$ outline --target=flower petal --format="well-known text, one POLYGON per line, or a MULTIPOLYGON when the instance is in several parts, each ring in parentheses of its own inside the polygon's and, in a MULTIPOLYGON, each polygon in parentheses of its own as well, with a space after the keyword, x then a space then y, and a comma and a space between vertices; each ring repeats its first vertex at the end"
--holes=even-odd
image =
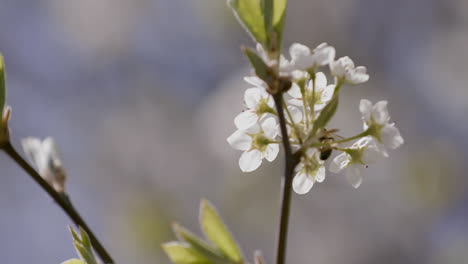
POLYGON ((352 84, 358 84, 366 82, 369 80, 369 76, 367 73, 366 67, 362 66, 360 66, 354 69, 351 69, 346 72, 345 77, 348 82, 352 84))
POLYGON ((240 129, 244 129, 244 130, 255 125, 257 122, 259 118, 256 113, 255 110, 251 109, 249 109, 242 112, 235 117, 234 122, 237 128, 240 129))
POLYGON ((331 100, 333 96, 335 88, 335 85, 329 85, 322 91, 320 100, 324 103, 325 103, 331 100))
MULTIPOLYGON (((303 114, 301 110, 296 107, 292 106, 288 106, 289 113, 291 114, 293 124, 294 123, 298 123, 302 120, 303 116, 303 114)), ((286 115, 288 118, 289 121, 289 115, 286 115)))
POLYGON ((394 149, 398 148, 400 146, 404 143, 404 141, 400 134, 399 130, 393 125, 395 124, 388 124, 383 127, 381 131, 381 138, 384 145, 389 148, 394 149))
POLYGON ((256 107, 261 99, 262 97, 262 93, 260 88, 248 88, 250 89, 246 89, 244 95, 244 101, 247 107, 252 109, 256 107))
POLYGON ((377 124, 383 125, 389 122, 390 118, 387 107, 387 101, 378 101, 372 108, 372 116, 377 124))
POLYGON ((265 158, 270 162, 274 161, 278 155, 279 151, 279 144, 270 144, 266 147, 265 154, 265 158))
POLYGON ((276 120, 272 117, 270 117, 266 119, 262 122, 261 127, 266 137, 273 139, 274 138, 278 135, 278 126, 276 120))
POLYGON ((304 194, 309 192, 312 187, 314 183, 314 182, 313 178, 308 176, 306 173, 300 172, 298 173, 297 173, 293 180, 293 187, 294 191, 298 194, 304 194))
POLYGON ((372 110, 372 102, 366 99, 361 99, 359 107, 359 111, 361 112, 363 119, 366 123, 370 123, 370 119, 372 110))
POLYGON ((255 170, 261 165, 262 161, 262 153, 258 150, 250 150, 252 151, 247 151, 242 154, 239 160, 239 164, 240 168, 243 172, 250 172, 255 170))
POLYGON ((291 87, 287 92, 291 97, 296 98, 302 98, 302 96, 299 85, 293 82, 291 87))
POLYGON ((236 130, 232 135, 227 138, 227 141, 234 149, 241 150, 245 151, 250 149, 252 144, 252 138, 248 135, 242 130, 236 130))
POLYGON ((316 181, 321 183, 322 182, 324 181, 326 175, 326 171, 324 166, 320 166, 317 170, 315 175, 314 176, 316 181))
POLYGON ((318 92, 322 91, 327 85, 327 80, 325 74, 322 72, 318 72, 317 74, 316 72, 315 85, 315 91, 318 92))
POLYGON ((326 43, 322 43, 316 47, 313 51, 313 52, 317 66, 322 66, 326 65, 330 63, 334 60, 335 56, 335 48, 331 46, 326 43))
POLYGON ((341 154, 335 157, 330 165, 329 170, 334 173, 338 173, 343 169, 346 167, 349 162, 349 156, 345 153, 341 153, 341 154))
POLYGON ((357 164, 350 164, 352 165, 348 166, 346 173, 346 176, 349 182, 354 188, 358 188, 361 184, 363 179, 362 172, 364 166, 357 164))

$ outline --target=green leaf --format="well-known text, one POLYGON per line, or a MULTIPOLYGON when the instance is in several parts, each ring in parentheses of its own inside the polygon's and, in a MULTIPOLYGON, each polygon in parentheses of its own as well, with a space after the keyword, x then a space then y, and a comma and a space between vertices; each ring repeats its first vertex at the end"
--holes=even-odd
POLYGON ((196 236, 191 232, 178 224, 174 224, 173 229, 179 239, 179 240, 187 242, 192 248, 204 256, 211 261, 215 263, 230 263, 229 259, 228 259, 217 249, 212 246, 196 236))
POLYGON ((239 248, 236 243, 231 234, 216 211, 213 205, 212 205, 206 200, 202 200, 200 207, 200 224, 203 231, 207 238, 212 242, 230 259, 234 262, 238 263, 242 261, 242 255, 239 248))
POLYGON ((93 253, 87 249, 81 244, 77 241, 74 241, 74 244, 78 254, 83 261, 87 264, 97 264, 97 262, 93 253))
POLYGON ((73 227, 70 226, 68 227, 70 232, 72 235, 74 241, 77 241, 81 243, 81 239, 79 235, 76 232, 73 227))
POLYGON ((87 264, 82 261, 78 259, 71 259, 69 260, 68 260, 64 262, 60 263, 63 264, 87 264))
POLYGON ((80 226, 79 229, 81 237, 81 242, 84 247, 89 250, 92 250, 92 248, 89 236, 88 235, 84 229, 80 226))
POLYGON ((166 253, 172 262, 176 264, 215 264, 215 262, 210 262, 209 260, 199 253, 189 245, 185 243, 175 242, 170 242, 162 245, 163 249, 166 253))
POLYGON ((273 0, 273 22, 272 20, 273 29, 276 33, 276 46, 279 51, 281 47, 283 33, 285 18, 286 12, 287 0, 273 0))
POLYGON ((320 113, 320 114, 316 120, 315 119, 313 130, 313 134, 319 129, 325 127, 330 120, 334 115, 336 111, 338 104, 338 96, 334 96, 330 102, 324 107, 320 113))
POLYGON ((228 0, 228 4, 233 10, 235 15, 240 23, 244 28, 251 36, 255 41, 266 47, 267 41, 267 34, 266 27, 262 10, 261 0, 228 0))
POLYGON ((254 69, 257 76, 268 83, 269 73, 269 68, 265 63, 262 58, 259 57, 256 52, 249 48, 244 47, 243 50, 249 61, 254 69))
POLYGON ((0 118, 4 117, 3 116, 4 109, 5 105, 6 95, 5 76, 5 68, 3 55, 0 52, 0 115, 1 113, 0 118))

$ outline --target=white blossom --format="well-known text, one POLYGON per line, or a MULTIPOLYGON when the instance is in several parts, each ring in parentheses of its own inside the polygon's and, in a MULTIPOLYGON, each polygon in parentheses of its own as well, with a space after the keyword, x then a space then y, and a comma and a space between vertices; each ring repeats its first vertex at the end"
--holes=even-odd
POLYGON ((260 78, 253 76, 255 77, 245 77, 244 80, 250 84, 255 86, 247 89, 244 94, 244 102, 248 109, 243 111, 235 117, 234 122, 238 129, 247 129, 253 126, 264 116, 269 113, 274 113, 274 102, 272 96, 266 92, 266 85, 260 78))
POLYGON ((310 108, 314 104, 314 110, 317 111, 321 110, 331 99, 333 95, 335 88, 334 84, 327 85, 327 79, 324 73, 318 72, 315 77, 315 83, 311 79, 306 85, 304 91, 304 95, 302 94, 299 86, 295 82, 292 86, 288 91, 288 93, 293 99, 288 100, 288 103, 298 106, 302 106, 304 98, 307 100, 307 104, 310 108), (315 84, 315 93, 313 93, 313 90, 315 84))
MULTIPOLYGON (((374 137, 378 142, 391 149, 395 149, 404 143, 404 141, 400 134, 399 130, 395 127, 394 123, 389 123, 390 119, 387 107, 387 101, 380 101, 373 105, 371 101, 364 99, 360 101, 359 109, 362 115, 362 118, 364 122, 364 129, 369 131, 370 136, 374 137)), ((386 148, 382 148, 382 150, 386 155, 385 149, 386 148)))
POLYGON ((22 140, 22 145, 24 151, 28 157, 38 170, 39 174, 51 185, 55 188, 56 191, 60 192, 64 192, 65 174, 61 160, 59 156, 55 142, 50 136, 42 141, 39 138, 29 137, 22 140))
POLYGON ((309 149, 305 155, 301 159, 301 163, 296 167, 297 172, 293 180, 293 188, 295 192, 299 194, 303 194, 308 193, 313 186, 315 182, 323 182, 325 178, 325 168, 323 165, 323 161, 319 159, 319 152, 315 149, 309 149))
POLYGON ((270 117, 261 122, 260 126, 256 124, 246 130, 240 129, 236 131, 230 136, 227 139, 228 143, 235 149, 244 151, 239 160, 239 166, 243 172, 250 172, 256 170, 261 164, 264 157, 271 162, 276 158, 279 152, 279 146, 275 139, 278 134, 278 126, 275 119, 270 117))
POLYGON ((298 70, 308 70, 308 69, 326 65, 330 63, 334 60, 335 54, 335 49, 331 46, 326 43, 322 43, 319 45, 312 51, 306 46, 298 43, 295 43, 290 46, 289 52, 292 60, 287 63, 284 63, 284 68, 289 70, 290 72, 298 70))
POLYGON ((347 56, 346 56, 330 63, 330 68, 332 75, 349 83, 354 84, 358 84, 366 82, 369 80, 369 76, 367 73, 366 67, 362 66, 355 67, 354 62, 347 56))
POLYGON ((372 137, 363 137, 352 145, 352 146, 342 153, 336 157, 334 159, 330 165, 329 169, 331 172, 338 173, 343 170, 346 170, 346 176, 351 185, 355 188, 357 188, 361 185, 363 176, 363 172, 364 168, 366 168, 368 164, 374 163, 378 158, 383 157, 383 154, 375 142, 372 137))

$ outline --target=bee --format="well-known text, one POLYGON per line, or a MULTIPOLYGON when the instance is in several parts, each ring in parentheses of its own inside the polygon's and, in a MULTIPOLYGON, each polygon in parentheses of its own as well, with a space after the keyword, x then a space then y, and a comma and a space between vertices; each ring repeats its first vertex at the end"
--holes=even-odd
POLYGON ((335 141, 334 136, 334 132, 335 134, 338 130, 337 129, 329 130, 324 129, 323 135, 319 138, 319 141, 325 145, 319 148, 320 154, 320 160, 326 161, 324 160, 326 160, 331 156, 333 149, 332 143, 335 141))

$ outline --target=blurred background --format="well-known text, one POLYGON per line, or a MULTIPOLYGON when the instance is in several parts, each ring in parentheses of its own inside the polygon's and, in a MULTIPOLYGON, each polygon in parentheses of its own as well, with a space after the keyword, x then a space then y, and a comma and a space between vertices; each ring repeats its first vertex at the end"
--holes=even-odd
MULTIPOLYGON (((13 142, 19 148, 20 139, 27 136, 54 137, 58 142, 69 177, 67 188, 76 206, 119 263, 169 263, 159 244, 175 239, 170 227, 172 220, 200 233, 197 223, 199 200, 204 197, 216 204, 249 259, 256 248, 262 250, 268 262, 273 263, 276 234, 282 159, 265 164, 256 172, 243 174, 238 167, 239 151, 232 150, 225 140, 235 130, 233 119, 242 108, 243 91, 249 86, 241 78, 250 72, 240 50, 241 44, 254 45, 237 23, 224 0, 82 0, 78 1, 46 0, 4 1, 0 1, 0 51, 5 55, 8 77, 8 104, 14 108, 11 124, 13 142)), ((360 98, 375 100, 388 99, 390 112, 406 141, 403 147, 367 170, 363 185, 357 191, 350 186, 343 175, 328 173, 326 182, 316 185, 308 195, 293 195, 288 255, 288 263, 352 264, 377 263, 465 263, 468 256, 468 180, 467 176, 468 92, 467 86, 468 1, 458 0, 302 0, 289 2, 286 22, 285 47, 296 41, 313 47, 325 41, 336 47, 338 57, 349 55, 359 65, 367 65, 371 78, 365 85, 343 89, 341 107, 334 122, 346 136, 362 130, 358 105, 360 98)), ((0 195, 0 257, 2 263, 58 263, 76 256, 66 226, 72 223, 44 192, 3 153, 0 159, 1 172, 0 195)))

